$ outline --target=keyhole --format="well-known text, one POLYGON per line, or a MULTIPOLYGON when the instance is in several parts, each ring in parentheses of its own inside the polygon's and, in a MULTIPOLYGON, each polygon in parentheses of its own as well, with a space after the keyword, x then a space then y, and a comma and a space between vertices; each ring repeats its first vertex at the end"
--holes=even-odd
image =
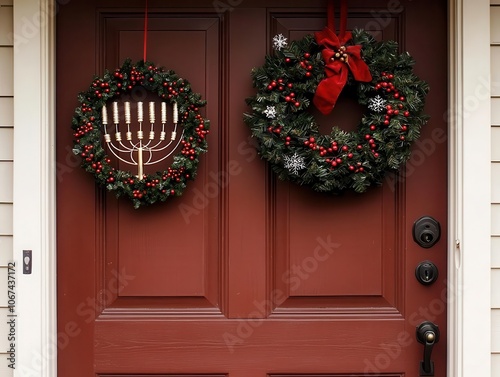
POLYGON ((431 284, 437 280, 438 275, 438 271, 436 266, 432 262, 428 261, 423 261, 416 267, 415 273, 417 280, 421 283, 425 285, 431 284))
POLYGON ((433 237, 432 233, 425 231, 421 236, 421 240, 425 243, 431 243, 433 241, 433 237))

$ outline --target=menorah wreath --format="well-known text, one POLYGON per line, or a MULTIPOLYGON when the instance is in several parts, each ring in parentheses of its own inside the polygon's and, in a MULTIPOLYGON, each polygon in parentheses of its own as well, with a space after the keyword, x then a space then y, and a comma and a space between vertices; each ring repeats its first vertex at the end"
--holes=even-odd
POLYGON ((209 131, 209 121, 201 117, 200 108, 206 105, 200 94, 192 92, 190 83, 172 71, 157 67, 153 63, 141 61, 133 65, 130 60, 126 60, 121 67, 112 72, 106 71, 103 77, 95 77, 89 89, 79 94, 78 99, 81 104, 76 110, 72 122, 74 133, 74 153, 82 157, 82 168, 94 175, 97 183, 116 193, 116 197, 125 196, 131 199, 135 208, 142 206, 164 201, 169 197, 181 195, 188 181, 195 178, 199 161, 199 155, 207 151, 206 135, 209 131), (159 123, 156 118, 156 102, 150 102, 146 107, 148 113, 145 121, 143 101, 131 103, 122 99, 137 97, 134 91, 143 94, 149 92, 155 93, 160 100, 161 118, 159 123), (168 168, 152 174, 145 174, 143 170, 146 166, 164 162, 180 147, 180 151, 173 155, 173 161, 168 168), (117 164, 135 166, 137 170, 133 172, 119 169, 117 164), (171 125, 167 123, 168 109, 171 115, 171 125), (112 120, 108 118, 108 107, 112 113, 112 120), (132 116, 132 110, 136 111, 137 118, 132 116), (118 99, 122 101, 119 106, 118 99))
POLYGON ((280 179, 292 181, 302 185, 310 185, 315 191, 338 193, 350 189, 362 193, 371 185, 381 184, 386 171, 396 170, 409 159, 411 143, 419 137, 421 127, 429 118, 421 113, 429 86, 413 73, 414 61, 408 53, 398 54, 398 44, 394 41, 378 42, 369 34, 362 30, 340 33, 338 37, 329 27, 324 30, 288 44, 285 37, 281 34, 274 37, 274 55, 266 56, 265 65, 252 71, 253 85, 258 89, 258 93, 246 101, 254 113, 245 115, 244 119, 257 140, 260 155, 269 162, 280 179), (340 93, 354 98, 367 109, 355 132, 347 132, 335 126, 329 135, 321 134, 313 116, 307 110, 312 102, 323 114, 327 114, 333 109, 340 93))

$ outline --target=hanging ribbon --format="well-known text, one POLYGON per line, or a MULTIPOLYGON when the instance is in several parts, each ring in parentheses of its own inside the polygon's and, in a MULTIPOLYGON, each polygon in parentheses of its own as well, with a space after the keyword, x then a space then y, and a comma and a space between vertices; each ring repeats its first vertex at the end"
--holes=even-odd
POLYGON ((147 60, 147 49, 148 29, 148 0, 145 0, 145 9, 144 28, 144 36, 143 49, 144 47, 143 54, 143 61, 146 62, 147 60))
POLYGON ((325 73, 326 77, 318 85, 313 101, 314 105, 325 115, 330 113, 335 105, 338 98, 347 81, 349 70, 350 70, 355 80, 362 82, 370 82, 372 78, 369 68, 365 62, 361 59, 361 45, 354 45, 346 46, 346 43, 352 39, 352 32, 346 32, 347 22, 347 0, 341 0, 340 19, 340 29, 338 37, 335 33, 334 4, 334 0, 328 0, 328 26, 321 31, 315 33, 315 39, 319 46, 323 46, 322 55, 325 65, 325 73))

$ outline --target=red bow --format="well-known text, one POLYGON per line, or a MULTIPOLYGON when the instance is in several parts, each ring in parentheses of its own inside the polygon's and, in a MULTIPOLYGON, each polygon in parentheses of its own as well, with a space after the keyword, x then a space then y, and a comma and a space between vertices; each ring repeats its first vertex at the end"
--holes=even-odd
POLYGON ((315 32, 315 38, 318 45, 323 46, 322 55, 325 62, 325 71, 326 77, 318 85, 313 101, 316 107, 325 115, 331 112, 341 92, 347 81, 349 68, 356 81, 366 82, 370 82, 372 78, 369 68, 365 62, 361 59, 361 45, 344 46, 348 41, 352 39, 352 34, 348 32, 343 33, 339 38, 330 28, 325 27, 322 32, 315 32))

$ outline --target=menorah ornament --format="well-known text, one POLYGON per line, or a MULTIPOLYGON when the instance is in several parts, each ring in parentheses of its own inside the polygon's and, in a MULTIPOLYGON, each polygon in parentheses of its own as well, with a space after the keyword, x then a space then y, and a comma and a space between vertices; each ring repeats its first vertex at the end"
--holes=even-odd
POLYGON ((116 197, 125 196, 132 200, 135 208, 163 201, 169 197, 182 195, 188 180, 193 180, 196 176, 200 153, 207 152, 206 136, 209 132, 209 121, 200 115, 200 109, 206 105, 200 94, 192 92, 190 83, 172 71, 156 67, 153 63, 143 61, 133 64, 128 58, 121 67, 112 72, 106 71, 102 78, 95 77, 89 89, 78 96, 81 106, 76 109, 72 124, 74 132, 74 153, 82 158, 82 167, 94 175, 97 183, 116 193, 116 197), (156 93, 157 101, 149 100, 147 107, 148 121, 144 121, 144 101, 130 101, 138 91, 156 93), (149 166, 166 166, 171 159, 171 164, 167 168, 159 169, 154 173, 145 173, 149 166), (160 122, 156 118, 156 109, 158 105, 160 109, 160 122), (121 166, 131 166, 134 170, 124 170, 121 166), (108 115, 108 111, 112 108, 112 121, 108 115), (170 113, 170 122, 166 121, 170 113))

